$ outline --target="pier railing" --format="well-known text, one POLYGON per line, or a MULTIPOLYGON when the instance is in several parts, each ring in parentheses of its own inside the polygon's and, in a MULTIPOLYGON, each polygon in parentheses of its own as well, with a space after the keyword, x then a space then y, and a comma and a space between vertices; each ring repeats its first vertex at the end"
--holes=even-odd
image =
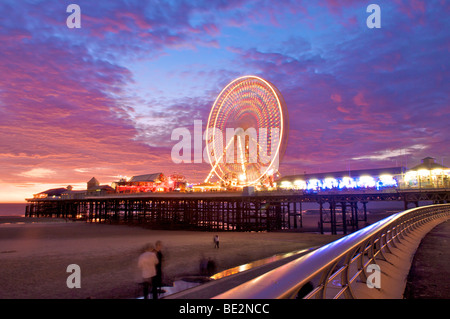
POLYGON ((375 265, 384 261, 387 266, 390 262, 388 256, 403 253, 405 242, 411 242, 411 236, 422 231, 417 246, 424 234, 437 224, 450 218, 450 204, 441 204, 410 209, 393 215, 333 242, 250 281, 234 288, 216 297, 230 299, 273 299, 296 298, 358 298, 357 290, 366 285, 371 274, 368 270, 368 265, 375 265))

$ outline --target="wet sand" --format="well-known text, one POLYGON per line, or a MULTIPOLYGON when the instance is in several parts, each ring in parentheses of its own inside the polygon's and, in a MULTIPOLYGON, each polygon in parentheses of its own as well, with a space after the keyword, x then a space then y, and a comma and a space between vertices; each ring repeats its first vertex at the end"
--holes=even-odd
MULTIPOLYGON (((99 299, 140 297, 139 276, 136 265, 142 245, 162 240, 165 259, 163 268, 167 281, 173 281, 188 275, 198 275, 201 257, 211 257, 216 263, 218 272, 253 261, 279 254, 322 245, 333 241, 342 236, 303 232, 218 232, 220 239, 220 249, 214 249, 213 237, 217 232, 170 231, 146 229, 138 226, 95 224, 60 220, 13 218, 2 217, 0 221, 0 299, 49 299, 94 298, 99 299), (68 289, 66 281, 70 274, 66 271, 69 264, 78 264, 81 270, 81 288, 68 289)), ((313 229, 317 222, 317 216, 305 216, 304 227, 313 229)), ((372 221, 379 220, 384 214, 370 216, 372 221)))

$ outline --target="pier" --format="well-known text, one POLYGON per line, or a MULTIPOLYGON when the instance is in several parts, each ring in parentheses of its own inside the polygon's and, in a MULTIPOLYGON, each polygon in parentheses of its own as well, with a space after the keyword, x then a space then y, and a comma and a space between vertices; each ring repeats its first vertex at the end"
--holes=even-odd
POLYGON ((381 191, 371 190, 339 191, 327 191, 315 193, 308 193, 300 191, 285 191, 257 192, 251 195, 246 195, 240 192, 159 193, 127 194, 111 194, 103 196, 87 196, 80 198, 38 198, 28 199, 25 216, 30 217, 50 217, 101 223, 134 224, 162 229, 186 229, 212 231, 260 231, 301 230, 303 226, 302 203, 311 202, 318 204, 320 217, 317 231, 326 232, 347 234, 360 229, 360 222, 367 222, 367 203, 374 201, 402 201, 406 210, 409 206, 418 207, 420 202, 450 203, 450 189, 437 188, 439 189, 390 189, 381 191))

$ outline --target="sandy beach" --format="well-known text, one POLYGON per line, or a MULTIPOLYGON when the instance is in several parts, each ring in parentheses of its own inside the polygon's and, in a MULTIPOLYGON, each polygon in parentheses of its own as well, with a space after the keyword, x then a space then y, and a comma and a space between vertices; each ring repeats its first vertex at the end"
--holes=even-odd
MULTIPOLYGON (((3 217, 0 226, 0 298, 5 299, 69 299, 74 298, 78 299, 93 298, 99 299, 140 297, 141 291, 138 285, 139 275, 136 265, 142 247, 147 243, 154 243, 158 240, 162 240, 165 259, 163 270, 168 280, 175 280, 184 276, 199 274, 200 257, 210 257, 216 262, 217 272, 280 253, 289 252, 322 245, 333 241, 342 236, 303 232, 245 232, 219 232, 220 240, 220 248, 215 250, 212 238, 216 233, 208 232, 151 230, 136 226, 97 224, 59 220, 15 218, 3 217), (81 288, 68 288, 66 282, 69 274, 66 267, 71 264, 80 265, 81 275, 81 288)), ((316 220, 312 216, 303 220, 311 225, 318 225, 316 220)), ((371 216, 372 221, 382 218, 383 214, 371 216)))

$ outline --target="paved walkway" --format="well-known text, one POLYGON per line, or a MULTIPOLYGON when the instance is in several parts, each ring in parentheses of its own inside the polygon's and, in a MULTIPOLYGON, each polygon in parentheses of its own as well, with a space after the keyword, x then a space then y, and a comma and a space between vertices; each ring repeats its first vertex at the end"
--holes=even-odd
POLYGON ((415 254, 407 280, 404 298, 409 299, 450 299, 450 219, 445 222, 440 224, 433 229, 424 237, 415 254))

